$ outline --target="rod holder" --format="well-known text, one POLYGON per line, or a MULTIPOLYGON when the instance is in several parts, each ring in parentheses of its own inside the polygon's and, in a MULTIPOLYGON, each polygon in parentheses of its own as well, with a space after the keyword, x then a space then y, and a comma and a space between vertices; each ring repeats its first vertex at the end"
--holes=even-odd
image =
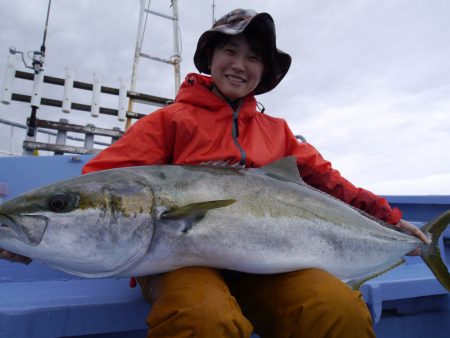
POLYGON ((72 97, 74 78, 74 71, 67 68, 65 70, 64 92, 62 111, 65 113, 71 113, 72 97))
POLYGON ((126 119, 127 105, 128 105, 127 100, 127 93, 128 81, 124 80, 120 77, 119 82, 120 80, 119 95, 118 120, 121 121, 125 121, 126 119))
POLYGON ((12 95, 12 89, 14 81, 17 61, 17 57, 14 55, 9 54, 7 58, 7 66, 5 70, 4 80, 3 85, 1 97, 1 103, 6 104, 10 104, 11 99, 12 95))
POLYGON ((101 76, 96 73, 94 73, 94 77, 92 93, 91 115, 93 117, 98 117, 99 115, 100 107, 100 103, 101 83, 101 76))

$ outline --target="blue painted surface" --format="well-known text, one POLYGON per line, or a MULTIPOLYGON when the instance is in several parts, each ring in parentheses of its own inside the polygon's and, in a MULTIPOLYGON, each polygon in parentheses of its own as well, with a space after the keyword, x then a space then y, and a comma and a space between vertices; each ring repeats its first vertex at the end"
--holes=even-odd
MULTIPOLYGON (((150 306, 142 299, 139 288, 129 289, 127 279, 86 279, 75 277, 34 262, 27 266, 0 261, 0 338, 44 338, 55 337, 114 338, 118 337, 135 338, 144 338, 146 330, 145 319, 150 306)), ((450 296, 440 285, 419 257, 408 257, 405 264, 365 284, 361 289, 375 321, 377 336, 382 338, 405 337, 411 338, 426 337, 441 338, 450 337, 450 296)), ((91 156, 52 156, 50 157, 20 157, 0 158, 0 174, 1 198, 8 199, 33 188, 60 180, 79 175, 82 167, 91 156)), ((423 224, 445 210, 450 209, 450 196, 386 196, 390 203, 400 208, 404 213, 405 218, 419 225, 423 224)), ((443 255, 449 265, 450 261, 450 230, 447 229, 440 244, 443 255)))
POLYGON ((80 175, 82 167, 93 155, 75 155, 73 156, 45 156, 40 157, 34 156, 12 157, 0 157, 0 183, 6 184, 8 193, 3 199, 8 199, 26 191, 40 186, 80 175))

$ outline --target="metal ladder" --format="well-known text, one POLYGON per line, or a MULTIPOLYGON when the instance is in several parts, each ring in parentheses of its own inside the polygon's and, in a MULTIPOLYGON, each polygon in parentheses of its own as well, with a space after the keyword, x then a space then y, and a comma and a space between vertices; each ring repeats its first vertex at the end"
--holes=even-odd
MULTIPOLYGON (((175 83, 175 97, 180 86, 180 65, 181 59, 178 41, 179 41, 179 36, 178 0, 171 0, 172 16, 161 13, 150 9, 150 0, 147 9, 145 5, 146 0, 140 0, 140 7, 138 28, 135 51, 130 87, 130 94, 136 93, 136 79, 139 61, 141 57, 152 60, 173 65, 174 69, 175 83), (143 38, 145 31, 144 19, 147 14, 155 15, 173 21, 173 27, 174 54, 169 59, 165 59, 147 54, 141 51, 142 47, 143 38)), ((128 111, 133 111, 133 107, 135 102, 139 100, 130 95, 128 106, 128 111)), ((131 125, 131 119, 129 116, 126 121, 125 130, 127 130, 131 125)))

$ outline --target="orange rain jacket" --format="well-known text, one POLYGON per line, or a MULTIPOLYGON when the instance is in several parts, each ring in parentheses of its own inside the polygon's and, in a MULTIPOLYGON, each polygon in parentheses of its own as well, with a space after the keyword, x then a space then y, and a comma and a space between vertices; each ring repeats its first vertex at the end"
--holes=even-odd
POLYGON ((356 187, 340 175, 319 153, 314 147, 307 143, 299 142, 283 119, 271 117, 256 110, 256 100, 251 94, 244 98, 241 106, 234 111, 228 103, 211 92, 212 81, 210 77, 197 74, 188 74, 173 104, 158 110, 137 121, 119 140, 96 156, 84 166, 83 173, 87 173, 111 168, 160 164, 194 164, 211 161, 245 162, 246 167, 259 167, 286 156, 295 156, 301 176, 306 183, 332 195, 393 225, 401 219, 401 212, 397 209, 392 209, 384 198, 381 198, 366 190, 356 187))

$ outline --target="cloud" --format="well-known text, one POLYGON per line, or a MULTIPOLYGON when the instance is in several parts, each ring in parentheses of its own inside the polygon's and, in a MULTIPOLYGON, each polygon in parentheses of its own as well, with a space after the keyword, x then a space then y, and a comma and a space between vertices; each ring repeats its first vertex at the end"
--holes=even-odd
POLYGON ((376 193, 384 195, 428 195, 432 194, 436 195, 443 194, 447 194, 450 189, 450 173, 445 173, 443 174, 438 174, 412 179, 403 179, 377 182, 375 183, 369 184, 367 188, 376 193))
MULTIPOLYGON (((215 1, 215 19, 232 9, 243 7, 269 12, 276 21, 278 46, 293 57, 291 69, 279 86, 272 92, 256 97, 266 108, 267 114, 285 118, 295 133, 303 135, 324 154, 343 175, 358 186, 373 187, 380 193, 403 190, 409 191, 403 181, 412 181, 424 193, 450 194, 448 185, 430 183, 449 179, 445 174, 450 173, 450 157, 447 149, 450 142, 450 103, 448 79, 450 75, 450 22, 448 18, 450 2, 439 0, 397 0, 378 2, 366 0, 320 1, 269 1, 249 0, 245 1, 215 1)), ((75 80, 91 82, 93 71, 102 73, 105 86, 117 87, 119 77, 130 79, 136 38, 139 1, 115 0, 66 0, 52 3, 47 41, 46 73, 63 78, 65 66, 76 70, 75 80)), ((0 11, 4 19, 0 23, 0 75, 4 71, 9 46, 14 45, 22 51, 37 50, 41 44, 47 4, 47 0, 0 2, 0 11)), ((192 60, 199 35, 211 26, 213 9, 210 2, 202 0, 179 1, 180 27, 183 45, 181 78, 195 70, 192 60)), ((174 92, 173 70, 170 66, 142 59, 139 65, 137 90, 154 95, 172 97, 174 92)), ((173 53, 171 23, 149 15, 143 52, 168 58, 173 53)), ((88 113, 77 112, 67 115, 56 109, 44 107, 37 112, 40 117, 56 120, 65 117, 74 123, 124 127, 122 123, 108 116, 91 121, 88 113)), ((0 109, 0 117, 23 123, 29 114, 29 106, 15 102, 0 109)), ((171 14, 170 1, 151 1, 153 10, 171 14)), ((9 148, 9 129, 0 125, 0 142, 9 148)), ((14 87, 21 92, 29 91, 31 84, 17 81, 14 87)), ((62 93, 61 88, 55 91, 45 87, 45 94, 57 99, 62 93)), ((117 104, 113 97, 102 97, 102 104, 112 107, 117 104)), ((137 105, 137 111, 148 113, 157 108, 137 105)), ((89 94, 78 92, 80 99, 89 104, 89 94)))

